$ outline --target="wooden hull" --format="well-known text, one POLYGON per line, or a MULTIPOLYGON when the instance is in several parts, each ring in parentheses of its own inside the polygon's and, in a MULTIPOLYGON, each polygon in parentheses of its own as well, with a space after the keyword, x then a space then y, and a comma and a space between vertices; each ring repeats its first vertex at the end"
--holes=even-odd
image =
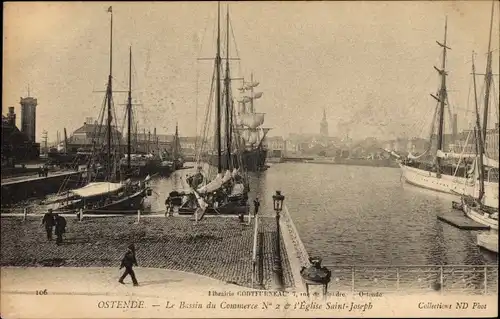
MULTIPOLYGON (((488 226, 492 229, 494 230, 498 230, 498 219, 491 218, 492 214, 485 212, 481 210, 477 207, 474 207, 465 201, 462 201, 463 210, 466 215, 467 216, 473 220, 484 225, 488 226)), ((498 216, 498 212, 497 210, 497 214, 498 216)))
MULTIPOLYGON (((205 214, 208 215, 237 215, 241 213, 246 214, 249 212, 249 205, 245 203, 244 205, 240 202, 228 202, 227 204, 220 206, 216 208, 212 207, 207 207, 205 214)), ((193 214, 199 207, 189 206, 187 203, 179 207, 178 211, 180 215, 189 215, 193 214)))
MULTIPOLYGON (((267 169, 265 164, 267 156, 267 150, 263 148, 259 147, 254 149, 236 152, 231 155, 232 163, 232 167, 239 168, 240 166, 240 159, 241 161, 241 165, 244 170, 251 172, 256 172, 261 171, 267 169)), ((208 161, 211 166, 218 167, 218 154, 213 154, 208 156, 208 161)), ((227 154, 223 152, 221 160, 223 170, 229 169, 228 164, 227 158, 227 154)))
MULTIPOLYGON (((416 186, 439 192, 441 192, 456 195, 458 199, 461 194, 475 197, 479 197, 479 186, 474 184, 473 180, 462 177, 454 176, 443 174, 439 177, 433 172, 400 164, 402 171, 402 175, 407 183, 416 186)), ((485 182, 485 187, 484 204, 490 207, 498 208, 498 183, 492 182, 485 182)))
MULTIPOLYGON (((126 214, 136 214, 138 210, 142 208, 143 201, 146 196, 146 189, 142 189, 132 194, 113 200, 110 202, 105 202, 102 204, 93 205, 92 207, 87 206, 86 209, 89 213, 96 214, 102 213, 103 214, 111 213, 126 214)), ((77 211, 80 209, 84 208, 85 205, 89 205, 82 199, 74 201, 67 205, 63 205, 55 211, 65 211, 72 210, 77 211)))
POLYGON ((477 234, 477 244, 478 246, 487 250, 498 254, 498 233, 494 234, 487 233, 477 234))

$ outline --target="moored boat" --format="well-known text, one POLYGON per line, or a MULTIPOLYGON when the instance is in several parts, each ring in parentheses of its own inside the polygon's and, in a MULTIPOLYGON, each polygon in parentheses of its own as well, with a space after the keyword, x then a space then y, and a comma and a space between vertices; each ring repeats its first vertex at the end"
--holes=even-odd
POLYGON ((143 182, 133 183, 129 181, 122 183, 98 182, 90 183, 82 188, 71 190, 68 195, 68 200, 65 202, 61 202, 56 211, 77 211, 81 209, 94 213, 106 213, 112 211, 125 214, 129 213, 134 214, 141 208, 145 197, 149 195, 151 191, 147 184, 148 179, 143 182))
POLYGON ((483 108, 483 123, 481 124, 479 107, 477 97, 476 75, 474 57, 474 52, 472 55, 472 70, 474 90, 475 112, 476 117, 475 134, 475 143, 477 154, 475 169, 476 175, 479 182, 479 187, 473 196, 467 195, 462 195, 462 204, 464 213, 469 217, 479 223, 489 226, 491 229, 498 230, 498 175, 499 163, 488 158, 486 154, 485 140, 488 123, 489 98, 492 79, 492 72, 491 61, 492 57, 491 44, 491 33, 493 21, 494 2, 491 13, 490 34, 490 41, 488 47, 488 52, 485 76, 485 92, 483 108), (489 193, 487 187, 493 186, 489 193), (491 183, 491 178, 496 179, 491 183), (492 198, 486 195, 493 195, 492 198))
POLYGON ((480 204, 475 198, 463 196, 462 199, 462 209, 466 216, 477 222, 487 226, 494 230, 498 230, 498 209, 491 208, 480 204))
MULTIPOLYGON (((237 125, 233 120, 233 107, 230 84, 231 80, 229 66, 229 11, 226 16, 227 26, 226 52, 227 56, 225 67, 224 91, 221 90, 221 77, 220 72, 222 68, 220 50, 220 4, 218 4, 218 14, 217 51, 215 61, 215 78, 212 78, 212 90, 215 83, 215 103, 216 107, 215 132, 216 139, 212 149, 216 157, 212 157, 216 162, 209 166, 207 171, 203 171, 200 158, 203 153, 203 142, 199 147, 198 168, 196 173, 188 177, 187 182, 190 188, 190 192, 186 194, 185 199, 179 209, 179 213, 186 213, 195 214, 196 218, 201 218, 206 214, 244 214, 249 212, 248 199, 248 182, 245 167, 241 165, 241 153, 233 151, 237 148, 239 136, 237 130, 237 125), (222 133, 222 118, 225 113, 224 124, 224 137, 222 133), (235 165, 234 160, 238 161, 239 165, 235 165), (225 112, 221 111, 224 104, 225 112), (229 155, 223 156, 224 151, 229 155)), ((208 126, 205 126, 203 140, 208 136, 208 126)), ((208 116, 205 123, 210 123, 208 116)), ((207 107, 211 107, 212 99, 207 107)))
POLYGON ((477 235, 477 244, 478 246, 487 250, 498 254, 498 233, 492 233, 494 232, 490 233, 481 233, 477 235))
MULTIPOLYGON (((120 163, 120 159, 117 151, 114 147, 119 147, 119 143, 113 143, 112 124, 113 119, 112 66, 112 24, 113 18, 112 7, 109 7, 108 11, 111 15, 110 60, 110 69, 105 97, 104 100, 101 120, 104 121, 104 116, 107 112, 106 126, 107 130, 106 141, 100 141, 94 140, 94 146, 86 167, 91 169, 88 174, 85 186, 66 192, 66 200, 59 200, 56 210, 61 211, 73 211, 82 209, 96 213, 108 212, 123 213, 135 212, 141 207, 145 197, 151 195, 152 191, 147 185, 150 178, 149 174, 144 181, 137 182, 133 182, 129 179, 123 182, 122 181, 116 182, 119 178, 123 180, 123 175, 119 172, 120 163), (97 170, 101 163, 103 171, 97 170), (98 149, 95 145, 101 145, 98 149)), ((131 79, 132 51, 130 47, 129 90, 127 107, 128 115, 128 145, 127 158, 128 174, 131 170, 131 92, 131 79)))
MULTIPOLYGON (((487 157, 485 153, 480 156, 476 153, 465 153, 465 147, 462 153, 444 152, 444 125, 445 105, 449 104, 446 83, 447 74, 446 65, 446 57, 448 48, 446 35, 447 29, 447 23, 445 23, 444 43, 436 42, 443 48, 442 69, 435 68, 441 77, 441 84, 437 96, 430 94, 438 102, 431 130, 431 142, 425 152, 417 156, 410 153, 407 157, 400 160, 399 165, 402 171, 402 176, 407 183, 434 191, 446 193, 459 197, 463 195, 468 196, 479 197, 479 185, 478 170, 483 169, 487 171, 484 178, 482 200, 484 205, 498 209, 498 161, 487 157), (437 116, 438 127, 436 133, 437 141, 435 152, 431 151, 434 129, 434 123, 437 116)), ((489 84, 487 83, 485 94, 485 106, 489 103, 489 84)), ((477 133, 470 131, 465 142, 466 147, 473 132, 473 137, 477 142, 477 133)), ((486 130, 482 132, 484 140, 486 130)), ((487 114, 487 106, 484 113, 487 114)))

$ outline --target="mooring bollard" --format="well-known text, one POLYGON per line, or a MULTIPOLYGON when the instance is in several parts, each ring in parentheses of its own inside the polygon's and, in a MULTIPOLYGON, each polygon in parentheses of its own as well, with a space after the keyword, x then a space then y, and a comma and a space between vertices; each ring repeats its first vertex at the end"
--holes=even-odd
POLYGON ((26 221, 27 217, 27 209, 25 206, 23 209, 23 221, 26 221))
POLYGON ((140 221, 140 217, 141 213, 140 209, 138 210, 137 211, 137 223, 141 222, 140 221))

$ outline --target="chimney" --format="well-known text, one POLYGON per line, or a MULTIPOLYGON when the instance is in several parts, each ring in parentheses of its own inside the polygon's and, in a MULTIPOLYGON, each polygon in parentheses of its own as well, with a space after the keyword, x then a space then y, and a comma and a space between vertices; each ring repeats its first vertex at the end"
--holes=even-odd
POLYGON ((8 119, 9 125, 14 126, 16 125, 16 115, 14 111, 14 107, 9 107, 8 110, 8 119))
POLYGON ((452 129, 452 143, 455 143, 457 138, 458 131, 457 120, 457 114, 453 114, 452 129))

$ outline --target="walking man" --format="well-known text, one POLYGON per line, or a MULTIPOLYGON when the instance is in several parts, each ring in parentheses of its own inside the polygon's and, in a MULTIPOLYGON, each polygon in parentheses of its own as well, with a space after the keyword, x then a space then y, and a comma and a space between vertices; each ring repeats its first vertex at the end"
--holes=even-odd
POLYGON ((255 217, 258 213, 260 205, 260 202, 257 196, 256 199, 254 201, 254 215, 255 217))
POLYGON ((53 228, 55 224, 55 218, 53 214, 53 210, 52 209, 48 209, 48 211, 44 216, 42 220, 42 225, 45 225, 45 229, 47 234, 47 238, 49 241, 52 240, 52 234, 53 228))
POLYGON ((60 245, 63 241, 62 235, 65 233, 66 221, 64 217, 60 216, 57 214, 55 214, 55 233, 57 237, 56 241, 56 245, 60 245))
POLYGON ((122 284, 124 284, 123 280, 124 280, 127 275, 130 275, 134 286, 138 286, 138 283, 133 270, 133 265, 138 266, 135 254, 135 247, 133 243, 128 246, 128 250, 122 260, 121 263, 120 269, 124 268, 125 266, 125 270, 123 274, 120 278, 118 282, 122 284))

